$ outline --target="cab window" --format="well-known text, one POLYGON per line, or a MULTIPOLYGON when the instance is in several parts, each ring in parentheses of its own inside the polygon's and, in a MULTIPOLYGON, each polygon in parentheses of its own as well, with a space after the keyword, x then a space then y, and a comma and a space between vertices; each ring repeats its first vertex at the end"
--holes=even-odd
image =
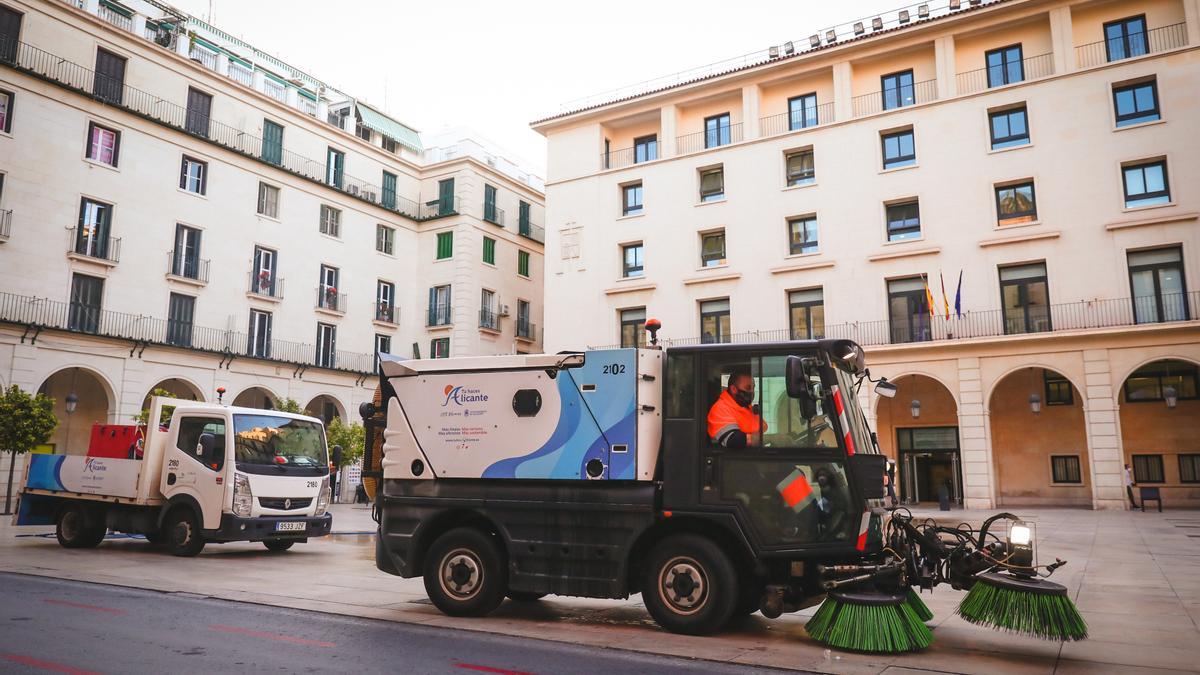
POLYGON ((737 502, 745 509, 754 528, 767 545, 842 542, 849 541, 856 532, 857 525, 844 465, 841 461, 821 461, 785 459, 778 456, 756 457, 727 455, 722 457, 721 495, 724 500, 737 502))
POLYGON ((214 471, 220 471, 223 467, 225 459, 225 423, 222 419, 188 417, 182 419, 179 423, 179 430, 177 440, 177 448, 190 458, 202 464, 208 469, 214 471), (200 444, 200 436, 206 433, 214 436, 214 441, 211 451, 197 454, 200 444))
POLYGON ((813 373, 811 382, 818 395, 814 414, 810 418, 804 415, 799 401, 788 396, 786 388, 786 355, 758 356, 730 354, 707 360, 704 382, 707 405, 706 436, 710 445, 732 449, 762 447, 775 448, 838 448, 838 443, 831 419, 833 412, 818 373, 813 373), (735 427, 745 438, 744 445, 739 442, 731 442, 729 436, 735 427))

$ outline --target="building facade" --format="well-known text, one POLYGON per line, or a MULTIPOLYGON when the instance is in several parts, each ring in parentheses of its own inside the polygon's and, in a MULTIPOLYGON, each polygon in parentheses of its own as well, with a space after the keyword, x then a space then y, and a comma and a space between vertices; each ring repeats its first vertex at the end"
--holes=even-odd
POLYGON ((426 357, 541 351, 543 200, 541 180, 469 138, 426 148, 416 130, 196 18, 157 2, 0 0, 0 384, 54 395, 60 424, 51 442, 57 452, 84 453, 94 423, 129 423, 156 387, 190 399, 272 408, 288 397, 320 417, 352 419, 373 390, 376 352, 426 357))
POLYGON ((547 315, 586 312, 596 320, 552 322, 546 335, 547 350, 636 343, 647 315, 661 319, 668 341, 746 341, 845 336, 866 345, 871 372, 898 384, 898 396, 883 400, 864 387, 859 394, 884 451, 899 461, 902 498, 933 500, 942 486, 968 507, 1044 505, 1126 508, 1124 464, 1141 487, 1158 488, 1167 504, 1200 504, 1200 374, 1200 137, 1200 3, 1196 0, 998 0, 928 4, 813 34, 808 40, 593 100, 532 125, 548 138, 547 215, 547 315))

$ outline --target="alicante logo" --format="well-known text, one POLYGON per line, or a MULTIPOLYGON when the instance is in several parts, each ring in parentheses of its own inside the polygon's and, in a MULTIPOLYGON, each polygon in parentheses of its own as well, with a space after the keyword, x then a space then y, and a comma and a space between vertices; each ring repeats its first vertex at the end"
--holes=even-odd
POLYGON ((96 458, 89 457, 85 459, 85 465, 84 469, 85 473, 91 473, 104 472, 107 468, 103 463, 96 461, 96 458))
POLYGON ((442 405, 445 407, 452 401, 458 405, 461 406, 467 403, 480 403, 488 401, 488 396, 477 389, 462 386, 446 385, 444 392, 446 398, 442 405))

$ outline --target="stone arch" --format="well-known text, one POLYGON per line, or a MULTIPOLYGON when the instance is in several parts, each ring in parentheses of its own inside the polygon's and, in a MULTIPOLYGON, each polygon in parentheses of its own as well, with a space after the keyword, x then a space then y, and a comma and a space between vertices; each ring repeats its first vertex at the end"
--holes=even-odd
POLYGON ((1146 366, 1159 361, 1183 361, 1189 363, 1194 366, 1200 367, 1200 361, 1196 357, 1172 354, 1161 354, 1146 358, 1127 370, 1119 379, 1114 379, 1113 381, 1116 388, 1114 392, 1114 400, 1122 393, 1124 382, 1134 373, 1138 370, 1146 366))
POLYGON ((278 408, 281 397, 267 387, 260 385, 253 385, 243 390, 230 400, 232 405, 242 407, 265 409, 273 409, 278 408))
POLYGON ((328 393, 319 393, 311 398, 303 409, 306 414, 322 419, 326 424, 330 423, 334 416, 346 422, 346 408, 336 396, 328 393), (332 411, 332 415, 328 414, 332 411))
POLYGON ((156 389, 162 389, 170 392, 176 398, 201 402, 205 402, 206 398, 201 388, 191 379, 179 375, 159 381, 149 388, 143 400, 143 409, 150 399, 150 393, 156 389))
MULTIPOLYGON (((919 376, 927 378, 934 381, 942 386, 954 402, 956 409, 961 405, 957 393, 956 388, 949 385, 943 378, 928 371, 920 370, 912 370, 893 375, 886 375, 888 381, 894 384, 902 378, 913 376, 919 376)), ((876 394, 872 391, 870 396, 874 399, 871 403, 872 407, 872 412, 877 415, 881 401, 888 400, 896 401, 902 396, 898 393, 894 399, 887 399, 876 394)))
POLYGON ((911 372, 888 378, 898 389, 894 398, 876 397, 876 430, 881 451, 897 463, 897 497, 908 502, 937 500, 938 488, 948 483, 951 500, 960 501, 964 493, 959 428, 959 402, 953 391, 940 377, 924 372, 911 372), (919 401, 918 416, 914 418, 912 412, 914 399, 919 401))
MULTIPOLYGON (((1159 355, 1145 360, 1127 372, 1121 380, 1114 380, 1114 399, 1117 403, 1122 447, 1122 464, 1129 464, 1135 481, 1142 487, 1158 487, 1164 504, 1171 506, 1194 507, 1200 505, 1200 488, 1192 482, 1200 477, 1200 462, 1193 458, 1197 450, 1194 439, 1200 438, 1200 399, 1194 390, 1200 383, 1200 365, 1195 358, 1159 355), (1125 384, 1141 371, 1141 376, 1134 400, 1129 400, 1125 384), (1176 389, 1175 406, 1170 408, 1164 389, 1169 386, 1176 389)), ((1135 487, 1135 496, 1141 491, 1135 487)))
POLYGON ((117 415, 118 398, 115 389, 104 373, 87 366, 73 365, 59 368, 42 379, 37 391, 55 399, 53 411, 59 423, 49 441, 54 447, 56 454, 86 455, 93 424, 111 424, 117 415), (73 413, 67 413, 66 396, 74 392, 78 400, 73 413))
MULTIPOLYGON (((990 382, 982 400, 986 402, 990 401, 998 385, 1004 380, 1014 373, 1032 368, 1040 369, 1056 373, 1069 380, 1075 391, 1082 393, 1087 390, 1083 383, 1065 372, 1063 366, 1055 366, 1040 362, 1024 363, 1010 367, 990 382)), ((1085 398, 1080 399, 1086 403, 1085 398)))

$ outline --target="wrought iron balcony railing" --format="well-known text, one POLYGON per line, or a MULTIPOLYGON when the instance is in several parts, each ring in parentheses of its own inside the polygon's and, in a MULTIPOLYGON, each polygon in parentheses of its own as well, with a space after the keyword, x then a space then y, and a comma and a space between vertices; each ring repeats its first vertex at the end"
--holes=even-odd
POLYGON ((602 170, 621 168, 635 164, 644 163, 661 158, 657 142, 651 144, 645 144, 638 146, 609 151, 601 154, 600 158, 602 170))
POLYGON ((0 242, 8 240, 11 235, 12 210, 4 209, 0 209, 0 242))
POLYGON ((958 94, 969 94, 991 88, 995 88, 1024 81, 1040 79, 1054 74, 1053 53, 1048 53, 1023 59, 1019 63, 987 67, 956 74, 956 88, 958 94))
POLYGON ((335 312, 345 313, 347 305, 347 294, 338 292, 335 287, 324 286, 316 288, 316 308, 323 309, 335 312))
POLYGON ((685 155, 742 141, 742 123, 735 124, 723 125, 713 129, 680 136, 676 138, 676 152, 680 155, 685 155))
POLYGON ((168 275, 178 278, 188 279, 202 283, 208 283, 210 260, 185 256, 174 250, 168 253, 167 261, 168 265, 168 275))
POLYGON ((502 227, 505 225, 505 211, 494 204, 485 202, 483 219, 488 222, 498 225, 502 227))
POLYGON ((938 93, 936 80, 927 80, 909 85, 886 89, 853 97, 852 102, 852 108, 854 116, 858 117, 877 113, 888 110, 926 103, 938 99, 938 93))
POLYGON ((383 323, 393 324, 397 323, 396 310, 395 306, 385 301, 377 301, 375 304, 375 320, 383 323))
POLYGON ((545 232, 544 228, 529 221, 519 225, 518 234, 522 236, 540 243, 544 243, 545 239, 545 232))
POLYGON ((518 318, 516 325, 516 335, 518 339, 535 340, 536 332, 536 325, 528 320, 527 319, 523 320, 518 318))
POLYGON ((427 326, 430 327, 447 325, 451 325, 452 321, 452 309, 449 303, 430 304, 427 313, 427 326))
POLYGON ((481 308, 479 314, 479 328, 494 331, 499 331, 499 319, 497 313, 491 309, 481 308))
POLYGON ((1182 22, 1140 32, 1130 33, 1120 38, 1114 38, 1076 46, 1076 63, 1079 68, 1086 68, 1134 57, 1176 49, 1187 45, 1186 23, 1182 22))
POLYGON ((97 236, 93 230, 72 228, 68 231, 70 235, 70 245, 68 252, 77 255, 113 263, 119 263, 121 243, 121 239, 117 237, 105 236, 97 236))
POLYGON ((801 130, 835 122, 835 111, 834 102, 828 102, 817 106, 811 110, 798 110, 760 118, 759 122, 761 135, 767 137, 801 130))
POLYGON ((249 281, 248 292, 255 295, 268 298, 282 299, 284 287, 284 280, 276 275, 272 273, 264 271, 251 271, 249 274, 249 281))

